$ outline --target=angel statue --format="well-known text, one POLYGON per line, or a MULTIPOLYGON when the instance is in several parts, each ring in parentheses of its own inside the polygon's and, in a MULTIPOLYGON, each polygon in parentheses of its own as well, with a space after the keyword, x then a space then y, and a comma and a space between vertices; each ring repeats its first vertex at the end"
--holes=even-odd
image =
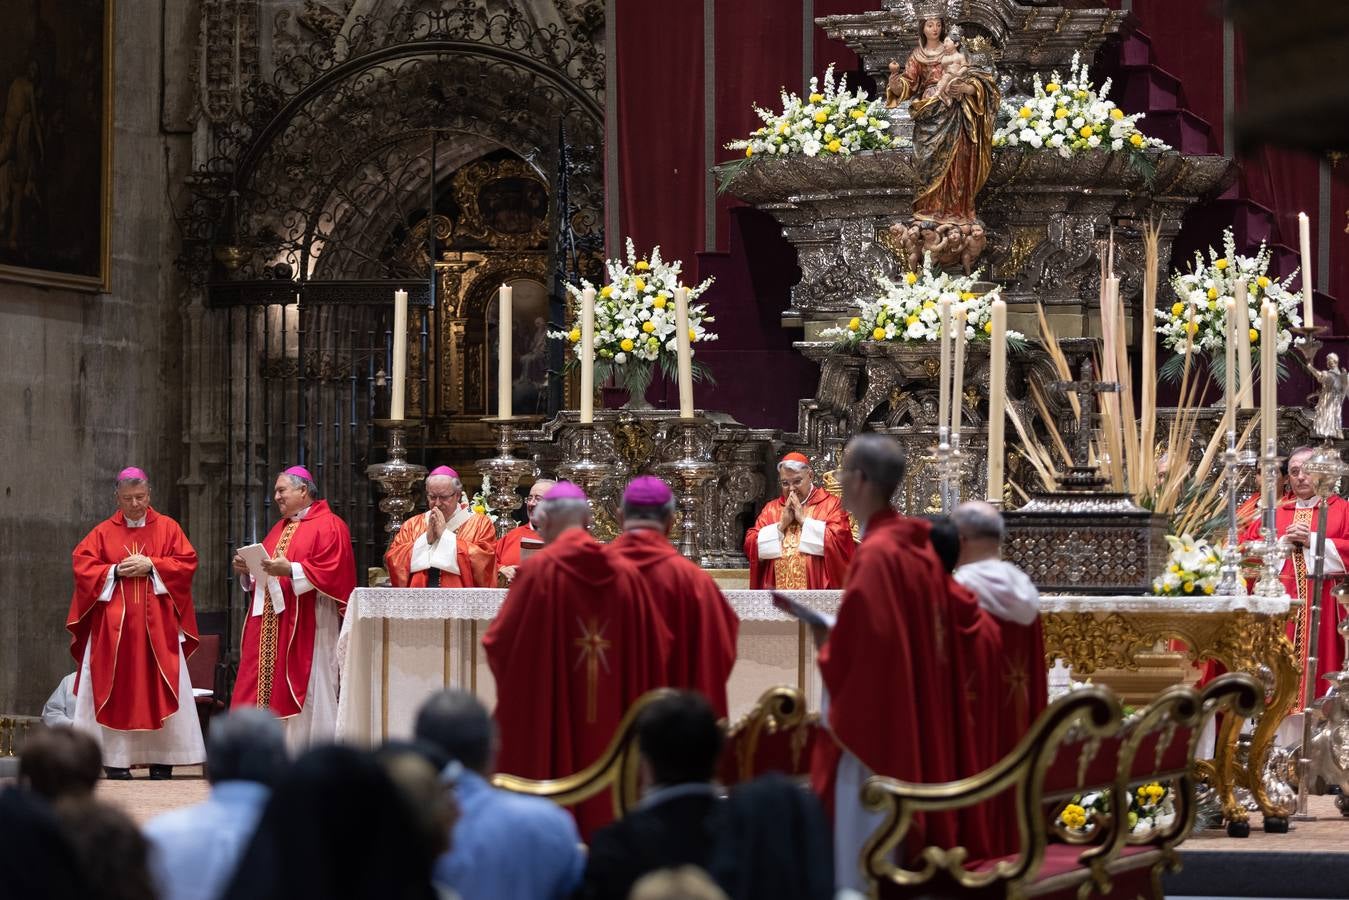
POLYGON ((1320 385, 1321 390, 1317 396, 1317 401, 1313 417, 1312 433, 1316 436, 1322 438, 1342 439, 1342 411, 1346 396, 1349 392, 1349 372, 1340 369, 1338 365, 1338 355, 1332 352, 1326 355, 1326 370, 1318 370, 1309 365, 1309 369, 1320 385))

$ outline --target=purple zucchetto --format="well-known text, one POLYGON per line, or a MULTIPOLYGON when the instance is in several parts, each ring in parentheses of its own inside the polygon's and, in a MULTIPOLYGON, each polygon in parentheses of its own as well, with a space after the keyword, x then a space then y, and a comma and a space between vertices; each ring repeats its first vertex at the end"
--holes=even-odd
POLYGON ((574 483, 567 481, 560 481, 547 492, 542 499, 546 502, 556 500, 580 500, 584 501, 588 499, 582 489, 574 483))
POLYGON ((148 476, 140 467, 130 466, 123 469, 117 476, 116 481, 119 483, 126 480, 137 480, 149 482, 148 476))
POLYGON ((295 465, 284 470, 283 474, 290 476, 298 477, 313 482, 314 480, 308 469, 303 466, 295 465))
POLYGON ((653 507, 662 506, 673 499, 672 491, 663 480, 655 476, 645 475, 633 479, 628 485, 623 495, 622 501, 624 505, 653 507))
POLYGON ((441 465, 432 470, 427 477, 433 477, 444 476, 456 479, 459 478, 457 471, 448 466, 441 465))

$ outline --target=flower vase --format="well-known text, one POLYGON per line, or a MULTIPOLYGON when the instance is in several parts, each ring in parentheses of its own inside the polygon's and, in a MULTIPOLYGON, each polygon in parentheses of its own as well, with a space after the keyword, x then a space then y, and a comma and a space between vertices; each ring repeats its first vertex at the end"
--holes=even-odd
POLYGON ((619 407, 626 410, 645 410, 653 408, 645 396, 653 378, 651 363, 641 363, 629 362, 620 366, 616 380, 617 384, 628 392, 628 399, 619 407))

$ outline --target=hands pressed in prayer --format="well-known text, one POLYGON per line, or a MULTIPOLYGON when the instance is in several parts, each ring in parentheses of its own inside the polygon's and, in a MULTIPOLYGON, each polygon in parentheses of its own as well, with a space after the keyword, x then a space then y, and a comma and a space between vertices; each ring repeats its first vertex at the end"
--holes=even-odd
POLYGON ((433 508, 429 511, 427 530, 427 543, 432 544, 437 543, 443 532, 446 522, 444 514, 437 508, 433 508))
POLYGON ((284 555, 279 556, 267 559, 263 563, 263 569, 270 575, 276 577, 290 577, 292 573, 291 563, 286 559, 284 555))
POLYGON ((121 577, 143 577, 149 575, 153 569, 153 564, 151 560, 142 554, 129 554, 122 562, 118 564, 116 572, 121 577))
POLYGON ((798 495, 793 491, 789 496, 784 506, 781 522, 781 526, 784 530, 794 524, 800 525, 804 519, 804 511, 798 495))
POLYGON ((1306 546, 1310 544, 1311 532, 1309 524, 1296 522, 1291 524, 1285 533, 1284 537, 1288 542, 1302 546, 1306 546))
POLYGON ((511 583, 516 575, 518 570, 518 566, 503 566, 498 571, 499 575, 504 578, 507 584, 511 583))

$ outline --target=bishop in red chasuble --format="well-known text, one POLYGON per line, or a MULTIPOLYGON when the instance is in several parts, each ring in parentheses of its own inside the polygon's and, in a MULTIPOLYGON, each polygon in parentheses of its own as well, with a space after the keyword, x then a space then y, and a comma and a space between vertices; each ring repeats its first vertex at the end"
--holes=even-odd
POLYGON ((522 541, 528 540, 542 543, 542 539, 534 527, 534 514, 541 500, 557 482, 547 479, 539 479, 532 485, 525 502, 527 524, 518 526, 506 532, 496 543, 495 560, 499 578, 508 586, 515 577, 521 562, 522 541))
POLYGON ((240 645, 240 663, 231 705, 270 709, 285 722, 288 745, 296 749, 334 740, 337 707, 336 646, 341 617, 357 580, 349 527, 318 496, 318 489, 307 469, 295 465, 277 476, 273 496, 281 517, 264 540, 266 580, 254 583, 242 558, 236 554, 234 564, 251 596, 240 645))
POLYGON ((66 627, 72 634, 71 652, 77 666, 75 726, 90 732, 100 743, 110 778, 129 778, 131 765, 150 764, 152 777, 170 777, 172 766, 201 763, 205 756, 186 661, 200 642, 190 589, 197 566, 197 555, 178 524, 150 507, 150 484, 144 471, 131 466, 120 473, 116 482, 117 513, 91 530, 72 553, 75 586, 66 627))
MULTIPOLYGON (((630 705, 647 691, 666 685, 672 637, 641 574, 628 562, 610 555, 587 532, 591 514, 583 492, 572 483, 562 481, 549 491, 535 516, 546 545, 521 568, 482 642, 497 685, 496 719, 501 739, 497 770, 536 780, 572 775, 600 757, 630 705)), ((607 792, 573 808, 583 839, 613 819, 612 801, 607 792)))
MULTIPOLYGON (((1277 535, 1289 553, 1282 567, 1281 579, 1289 595, 1304 601, 1289 627, 1288 635, 1293 644, 1296 658, 1305 678, 1310 647, 1312 603, 1307 602, 1311 591, 1318 549, 1316 536, 1320 500, 1316 495, 1311 478, 1304 468, 1314 452, 1313 448, 1303 447, 1293 451, 1288 460, 1288 485, 1291 495, 1278 504, 1275 511, 1277 535)), ((1337 630, 1340 619, 1340 608, 1330 592, 1334 581, 1327 581, 1317 601, 1320 605, 1315 696, 1325 695, 1329 685, 1322 677, 1326 673, 1342 670, 1344 665, 1344 643, 1337 630)), ((1324 571, 1328 576, 1345 573, 1345 559, 1349 557, 1349 503, 1333 494, 1327 501, 1327 522, 1324 571)), ((1245 542, 1259 539, 1261 523, 1258 518, 1248 525, 1241 539, 1245 542)), ((1304 689, 1301 680, 1293 708, 1301 708, 1304 689)))
POLYGON ((855 547, 848 516, 836 497, 814 484, 814 474, 806 457, 800 453, 789 453, 777 464, 782 497, 769 501, 746 534, 744 551, 749 561, 751 589, 837 589, 844 585, 844 576, 855 547))
POLYGON ((445 465, 433 470, 426 479, 427 512, 405 521, 384 556, 391 583, 394 587, 496 587, 495 527, 489 518, 460 506, 463 489, 456 471, 445 465))
POLYGON ((673 636, 668 679, 668 686, 696 691, 706 697, 719 719, 728 717, 726 685, 735 662, 739 619, 712 577, 680 554, 668 537, 674 523, 675 499, 667 483, 653 476, 642 476, 631 481, 623 496, 621 510, 622 533, 606 547, 609 553, 633 564, 648 584, 665 621, 673 636))

